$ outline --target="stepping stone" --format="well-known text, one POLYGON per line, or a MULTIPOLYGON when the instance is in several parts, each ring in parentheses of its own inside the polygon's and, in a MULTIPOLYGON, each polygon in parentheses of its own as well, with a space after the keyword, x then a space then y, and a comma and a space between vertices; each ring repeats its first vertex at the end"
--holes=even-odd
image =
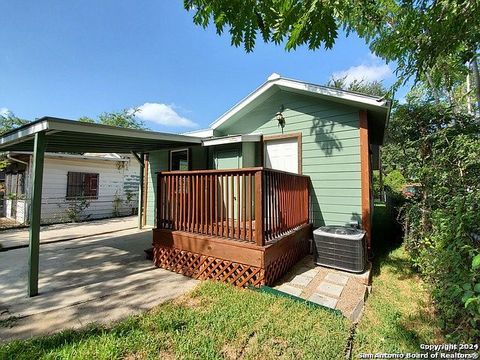
POLYGON ((347 284, 349 277, 347 276, 335 273, 329 273, 325 278, 326 281, 337 284, 342 285, 344 285, 343 286, 347 284))
POLYGON ((313 278, 319 273, 319 269, 317 268, 309 268, 311 269, 306 268, 299 271, 299 272, 301 276, 304 276, 313 278))
POLYGON ((320 305, 330 308, 335 309, 336 305, 338 301, 337 299, 329 297, 325 295, 317 293, 314 293, 309 299, 309 301, 313 302, 320 305))
POLYGON ((303 290, 303 289, 298 288, 287 284, 283 284, 277 288, 277 290, 291 295, 299 297, 303 290))
POLYGON ((324 281, 318 286, 316 291, 320 293, 338 298, 340 297, 344 287, 339 285, 337 285, 330 283, 324 281))
POLYGON ((305 287, 310 283, 313 278, 314 277, 305 276, 302 274, 303 275, 298 275, 293 278, 290 282, 291 284, 300 286, 305 287))

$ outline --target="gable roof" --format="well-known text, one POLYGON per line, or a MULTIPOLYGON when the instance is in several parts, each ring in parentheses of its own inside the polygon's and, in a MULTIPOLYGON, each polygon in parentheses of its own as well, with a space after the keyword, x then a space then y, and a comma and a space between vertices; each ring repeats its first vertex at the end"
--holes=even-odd
POLYGON ((382 97, 373 96, 310 83, 282 77, 274 73, 259 87, 243 99, 222 115, 209 126, 212 130, 216 129, 220 130, 238 119, 268 98, 275 92, 281 90, 301 94, 356 107, 362 110, 368 110, 370 123, 372 124, 371 131, 373 143, 381 144, 383 142, 384 132, 389 117, 391 106, 391 101, 382 97))

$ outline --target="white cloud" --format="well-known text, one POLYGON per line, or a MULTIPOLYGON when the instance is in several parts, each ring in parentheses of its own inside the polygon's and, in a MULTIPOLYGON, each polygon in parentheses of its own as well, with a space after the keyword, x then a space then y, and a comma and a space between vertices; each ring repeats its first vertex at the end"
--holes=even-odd
POLYGON ((380 81, 392 76, 392 71, 389 65, 385 64, 361 64, 363 65, 353 66, 345 70, 340 71, 332 73, 332 77, 336 79, 345 77, 345 81, 348 86, 351 83, 355 80, 359 81, 363 80, 367 82, 380 81))
POLYGON ((0 116, 7 116, 11 114, 11 112, 8 108, 4 107, 0 107, 0 116))
POLYGON ((145 103, 138 107, 139 112, 135 115, 140 119, 150 122, 166 126, 177 127, 196 127, 199 125, 194 122, 180 115, 174 110, 174 106, 161 103, 145 103))

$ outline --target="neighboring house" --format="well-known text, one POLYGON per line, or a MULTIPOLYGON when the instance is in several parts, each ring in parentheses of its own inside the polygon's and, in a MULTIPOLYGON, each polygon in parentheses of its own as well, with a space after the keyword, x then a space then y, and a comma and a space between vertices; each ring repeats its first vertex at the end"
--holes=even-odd
POLYGON ((211 124, 211 128, 186 134, 202 138, 202 145, 149 152, 147 166, 147 199, 146 214, 147 224, 154 226, 154 258, 156 265, 198 278, 214 278, 240 285, 271 284, 308 251, 311 227, 326 225, 358 226, 366 230, 369 249, 371 240, 371 218, 373 209, 372 172, 376 165, 373 161, 383 140, 390 111, 390 102, 384 99, 289 79, 272 74, 266 82, 211 124))
POLYGON ((0 171, 0 217, 4 217, 4 196, 5 178, 5 173, 2 169, 2 171, 0 171))
MULTIPOLYGON (((42 223, 50 223, 96 219, 135 214, 138 209, 138 192, 140 167, 137 161, 128 155, 110 154, 83 154, 45 153, 42 198, 42 223)), ((28 208, 30 196, 30 182, 32 167, 32 154, 28 152, 9 152, 5 154, 10 163, 5 170, 5 216, 15 220, 20 223, 27 223, 29 219, 28 208)))

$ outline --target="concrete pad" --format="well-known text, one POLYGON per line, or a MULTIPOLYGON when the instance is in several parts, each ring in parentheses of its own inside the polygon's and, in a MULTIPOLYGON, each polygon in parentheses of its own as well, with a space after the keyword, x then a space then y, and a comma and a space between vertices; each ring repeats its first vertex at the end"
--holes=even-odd
MULTIPOLYGON (((49 225, 41 227, 40 236, 40 243, 47 243, 63 241, 70 239, 82 238, 119 231, 136 228, 138 224, 137 216, 131 216, 127 217, 106 219, 77 223, 69 223, 49 225)), ((20 229, 12 229, 0 231, 0 243, 2 246, 2 250, 23 246, 28 246, 29 240, 29 228, 22 228, 20 229)))
POLYGON ((353 321, 357 322, 362 314, 366 296, 370 290, 368 286, 371 273, 369 266, 364 274, 354 274, 331 268, 320 266, 314 264, 312 255, 307 255, 294 266, 279 282, 279 287, 287 284, 291 285, 291 279, 299 276, 308 277, 315 272, 315 275, 306 287, 301 287, 302 291, 299 297, 318 303, 324 306, 331 307, 341 311, 344 316, 353 321), (317 290, 322 284, 330 294, 317 290), (345 277, 347 280, 345 284, 345 277))
POLYGON ((42 245, 40 251, 39 295, 32 298, 26 297, 28 249, 24 248, 0 252, 0 321, 14 317, 9 327, 0 327, 0 342, 50 333, 66 329, 81 327, 92 322, 107 323, 151 308, 158 304, 186 293, 198 284, 198 281, 172 272, 154 267, 151 261, 145 260, 144 249, 151 246, 152 232, 135 230, 120 231, 116 233, 42 245))
POLYGON ((341 274, 335 273, 329 273, 325 278, 325 280, 332 283, 341 285, 343 286, 347 284, 349 277, 341 274))
POLYGON ((292 285, 296 285, 304 287, 308 285, 312 279, 313 277, 304 276, 303 273, 302 275, 298 275, 293 278, 290 282, 292 285))
POLYGON ((317 292, 338 298, 341 296, 344 287, 343 286, 337 285, 324 281, 317 287, 317 292))
POLYGON ((295 287, 287 284, 284 284, 275 289, 277 289, 279 291, 295 296, 299 297, 301 294, 303 290, 300 288, 295 287))
POLYGON ((329 308, 335 309, 338 300, 334 298, 321 294, 317 293, 314 293, 308 300, 310 301, 329 308))

